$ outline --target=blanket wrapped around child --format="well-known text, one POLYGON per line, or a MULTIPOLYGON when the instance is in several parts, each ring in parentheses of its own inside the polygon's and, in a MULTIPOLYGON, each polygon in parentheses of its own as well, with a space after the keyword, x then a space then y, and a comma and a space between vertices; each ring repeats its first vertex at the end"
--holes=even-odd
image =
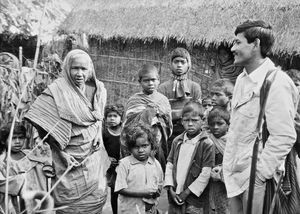
POLYGON ((155 133, 158 150, 155 155, 158 160, 162 166, 164 171, 166 163, 166 158, 168 154, 167 140, 172 133, 172 129, 171 108, 168 99, 163 95, 158 92, 154 92, 153 94, 147 95, 143 93, 137 93, 130 98, 129 99, 126 105, 125 111, 125 115, 123 129, 121 135, 121 139, 122 147, 126 147, 125 140, 125 135, 126 131, 129 127, 138 125, 138 124, 151 126, 153 132, 155 133))

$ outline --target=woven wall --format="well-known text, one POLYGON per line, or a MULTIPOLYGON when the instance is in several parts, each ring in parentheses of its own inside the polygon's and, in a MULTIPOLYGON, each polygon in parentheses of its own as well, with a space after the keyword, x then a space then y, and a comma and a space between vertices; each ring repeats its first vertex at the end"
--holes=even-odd
MULTIPOLYGON (((108 104, 119 103, 125 104, 129 97, 140 90, 140 89, 137 79, 137 73, 141 66, 146 63, 151 63, 158 67, 160 71, 161 82, 168 80, 171 76, 171 72, 169 68, 169 54, 175 47, 185 47, 185 46, 174 41, 169 42, 167 45, 160 41, 144 42, 136 40, 125 43, 119 40, 113 40, 102 42, 96 39, 90 39, 90 53, 95 65, 96 72, 99 79, 103 81, 108 91, 108 104)), ((189 74, 190 78, 201 85, 203 97, 207 95, 210 83, 214 80, 214 73, 209 65, 212 59, 216 59, 216 49, 206 49, 203 47, 197 47, 189 48, 192 58, 192 69, 189 74)))

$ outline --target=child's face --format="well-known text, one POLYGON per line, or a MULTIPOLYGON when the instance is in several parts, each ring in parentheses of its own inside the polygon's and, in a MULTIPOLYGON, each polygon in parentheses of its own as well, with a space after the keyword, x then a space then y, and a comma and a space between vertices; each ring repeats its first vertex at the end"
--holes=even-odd
POLYGON ((210 99, 205 99, 204 101, 203 99, 202 105, 205 109, 206 110, 211 110, 212 108, 212 100, 210 99))
POLYGON ((107 115, 106 119, 106 123, 108 127, 112 127, 119 126, 121 122, 121 117, 117 112, 111 111, 113 112, 109 112, 107 115))
MULTIPOLYGON (((25 136, 22 134, 13 134, 11 147, 11 151, 14 153, 20 152, 24 145, 26 140, 25 136)), ((8 144, 8 139, 7 141, 7 146, 8 144)))
POLYGON ((213 121, 210 121, 209 125, 211 133, 217 138, 219 138, 223 136, 227 133, 228 129, 228 125, 225 120, 220 117, 216 117, 211 120, 213 121))
POLYGON ((187 59, 182 57, 176 57, 172 60, 171 67, 173 74, 179 76, 184 74, 188 71, 189 67, 187 59))
POLYGON ((211 93, 210 91, 212 99, 212 104, 215 105, 223 107, 227 107, 228 103, 229 103, 230 99, 221 89, 217 88, 212 88, 211 93))
POLYGON ((90 69, 90 62, 88 58, 82 55, 78 55, 73 59, 71 67, 70 74, 72 80, 77 87, 81 88, 84 86, 86 81, 90 78, 91 74, 90 69))
POLYGON ((182 122, 183 126, 186 131, 186 132, 189 137, 193 137, 200 133, 201 131, 201 126, 202 128, 203 121, 199 115, 198 116, 196 112, 187 112, 189 113, 185 113, 182 118, 182 122))
POLYGON ((142 87, 144 93, 147 94, 151 94, 155 91, 156 91, 159 84, 159 79, 158 75, 156 71, 149 71, 148 73, 144 74, 141 78, 139 82, 142 87))
POLYGON ((140 137, 136 139, 136 143, 134 147, 131 150, 132 155, 138 160, 140 161, 144 161, 147 160, 150 155, 151 151, 151 145, 149 141, 148 142, 148 137, 145 133, 145 135, 140 137))

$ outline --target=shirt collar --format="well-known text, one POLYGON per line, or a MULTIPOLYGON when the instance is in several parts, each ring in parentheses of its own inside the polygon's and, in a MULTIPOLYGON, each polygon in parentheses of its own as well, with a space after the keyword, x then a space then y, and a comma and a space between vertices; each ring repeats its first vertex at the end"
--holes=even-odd
POLYGON ((183 139, 183 143, 187 143, 195 145, 200 139, 202 137, 202 133, 201 131, 198 135, 191 139, 188 139, 187 134, 187 133, 184 134, 183 139))
POLYGON ((252 81, 256 83, 262 83, 265 78, 266 75, 269 70, 274 69, 276 68, 273 62, 267 57, 265 61, 257 68, 249 74, 246 71, 244 67, 241 77, 245 77, 247 76, 252 81))
MULTIPOLYGON (((133 165, 137 164, 141 164, 142 162, 138 160, 132 155, 130 157, 130 164, 133 165)), ((154 163, 154 161, 152 157, 149 157, 147 161, 147 163, 152 164, 154 163)))

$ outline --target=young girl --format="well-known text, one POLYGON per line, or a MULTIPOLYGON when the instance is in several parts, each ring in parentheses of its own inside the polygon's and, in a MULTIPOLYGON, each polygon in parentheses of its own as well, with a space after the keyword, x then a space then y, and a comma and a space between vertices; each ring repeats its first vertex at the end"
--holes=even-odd
POLYGON ((211 209, 215 209, 215 214, 225 214, 229 213, 228 206, 228 202, 227 195, 222 173, 222 168, 223 156, 226 143, 226 135, 228 130, 230 117, 230 113, 225 109, 216 105, 210 112, 208 116, 208 124, 210 128, 210 138, 213 142, 215 147, 215 163, 211 173, 210 190, 210 195, 211 209))
POLYGON ((117 168, 117 176, 115 188, 115 192, 119 192, 118 212, 124 214, 144 214, 157 213, 158 198, 160 195, 163 179, 163 172, 160 163, 151 155, 155 148, 156 143, 153 135, 148 127, 144 126, 132 126, 126 134, 126 144, 131 154, 131 155, 121 159, 119 166, 117 168))
POLYGON ((105 148, 111 161, 111 164, 106 174, 107 178, 108 185, 111 189, 111 205, 113 213, 113 214, 117 214, 117 206, 118 194, 114 192, 115 181, 116 177, 116 172, 115 170, 117 165, 120 158, 120 141, 121 127, 122 123, 121 119, 123 115, 124 109, 123 105, 108 105, 105 109, 105 127, 103 133, 103 140, 105 148))

